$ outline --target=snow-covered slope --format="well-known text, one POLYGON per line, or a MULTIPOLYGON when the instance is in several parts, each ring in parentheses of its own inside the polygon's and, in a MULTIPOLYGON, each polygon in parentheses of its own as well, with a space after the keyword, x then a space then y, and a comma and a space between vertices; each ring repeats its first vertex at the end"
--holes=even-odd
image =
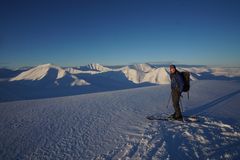
POLYGON ((40 65, 29 70, 24 72, 19 75, 15 77, 10 79, 10 81, 25 80, 40 80, 47 76, 48 76, 49 72, 49 70, 54 69, 56 72, 56 79, 58 79, 63 78, 66 74, 65 70, 64 70, 61 68, 57 66, 50 64, 42 64, 44 65, 40 65))
POLYGON ((93 71, 104 72, 111 71, 111 69, 103 66, 99 64, 95 63, 91 64, 89 64, 85 66, 80 67, 80 70, 86 70, 93 71))
POLYGON ((240 120, 239 116, 240 112, 239 106, 240 102, 240 86, 239 82, 229 81, 202 81, 193 81, 189 100, 184 96, 182 102, 185 115, 196 115, 200 121, 196 123, 173 122, 157 121, 149 121, 145 119, 146 115, 167 113, 168 114, 172 113, 172 106, 166 109, 168 99, 170 92, 170 85, 165 85, 125 90, 110 92, 106 92, 40 100, 33 100, 4 103, 0 103, 0 159, 92 159, 201 159, 240 159, 240 120))
POLYGON ((168 84, 170 83, 169 74, 165 68, 164 67, 160 68, 153 68, 147 64, 138 64, 140 65, 128 66, 124 67, 120 69, 125 75, 129 80, 135 83, 141 83, 145 82, 157 84, 168 84))
POLYGON ((39 82, 44 81, 45 83, 45 85, 53 85, 50 83, 53 83, 57 85, 71 86, 80 85, 88 85, 89 83, 81 79, 80 80, 75 76, 72 75, 60 67, 55 65, 49 64, 43 64, 45 65, 40 65, 31 69, 27 70, 28 71, 23 72, 17 76, 10 79, 9 81, 13 82, 14 81, 32 81, 39 82))
POLYGON ((134 69, 138 71, 145 72, 145 73, 149 72, 153 69, 152 66, 151 66, 148 64, 146 63, 142 63, 144 64, 140 64, 130 65, 129 68, 134 69))

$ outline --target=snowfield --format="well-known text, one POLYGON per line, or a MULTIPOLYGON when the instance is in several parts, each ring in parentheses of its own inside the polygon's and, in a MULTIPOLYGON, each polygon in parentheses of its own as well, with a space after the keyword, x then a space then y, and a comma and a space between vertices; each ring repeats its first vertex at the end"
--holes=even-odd
POLYGON ((208 80, 200 80, 191 82, 190 100, 185 94, 182 100, 184 115, 197 115, 199 122, 194 123, 158 121, 150 121, 145 118, 147 115, 158 114, 169 114, 173 111, 171 103, 167 109, 167 105, 170 92, 170 88, 169 84, 139 88, 71 96, 45 99, 18 101, 0 103, 0 159, 73 159, 150 159, 180 159, 184 160, 189 159, 229 159, 236 160, 240 158, 240 81, 208 80))

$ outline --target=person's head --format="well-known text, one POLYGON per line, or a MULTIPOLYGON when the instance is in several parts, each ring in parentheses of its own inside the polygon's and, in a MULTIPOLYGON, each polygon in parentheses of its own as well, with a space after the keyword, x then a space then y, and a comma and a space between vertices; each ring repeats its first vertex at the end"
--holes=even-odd
POLYGON ((172 64, 171 66, 170 64, 170 73, 173 74, 176 72, 176 66, 172 64))

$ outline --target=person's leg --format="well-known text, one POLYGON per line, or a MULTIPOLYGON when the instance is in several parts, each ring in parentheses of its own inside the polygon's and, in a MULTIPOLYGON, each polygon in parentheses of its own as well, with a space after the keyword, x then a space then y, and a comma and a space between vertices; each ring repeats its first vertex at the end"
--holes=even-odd
POLYGON ((174 113, 169 116, 168 118, 172 118, 171 119, 175 118, 176 112, 174 105, 174 98, 175 100, 173 91, 172 89, 171 94, 172 98, 172 102, 174 110, 174 113))
POLYGON ((173 105, 175 112, 174 118, 176 119, 181 118, 182 118, 182 116, 179 103, 180 99, 180 95, 179 91, 175 90, 173 90, 172 93, 172 99, 173 105))

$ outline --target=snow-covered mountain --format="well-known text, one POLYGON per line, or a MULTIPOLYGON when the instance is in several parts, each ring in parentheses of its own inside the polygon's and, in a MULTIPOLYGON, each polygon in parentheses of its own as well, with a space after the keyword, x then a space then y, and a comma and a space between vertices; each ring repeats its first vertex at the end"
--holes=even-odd
POLYGON ((54 75, 53 78, 59 79, 65 76, 66 74, 65 70, 57 66, 50 64, 44 64, 35 67, 29 70, 22 73, 15 77, 10 79, 10 81, 27 80, 39 80, 43 79, 49 75, 52 69, 52 72, 56 71, 55 72, 56 78, 54 75))
POLYGON ((153 67, 146 63, 142 63, 144 64, 136 64, 128 66, 129 68, 134 69, 138 71, 145 72, 146 73, 152 71, 153 67))
POLYGON ((129 66, 123 67, 121 70, 129 80, 135 83, 142 83, 146 82, 156 84, 169 84, 170 82, 169 74, 166 69, 166 68, 163 67, 159 68, 153 68, 150 66, 146 64, 138 64, 140 65, 129 66))
POLYGON ((80 69, 80 70, 85 71, 93 71, 104 72, 111 71, 111 69, 103 66, 99 64, 95 63, 91 64, 89 64, 85 66, 81 66, 80 69))
MULTIPOLYGON (((24 71, 19 71, 18 74, 13 77, 6 77, 10 75, 0 73, 0 90, 1 97, 0 98, 0 102, 7 101, 54 97, 61 96, 82 94, 106 91, 110 91, 157 85, 165 85, 170 83, 169 72, 169 66, 157 66, 146 64, 141 64, 129 65, 124 67, 108 68, 98 64, 92 64, 82 67, 65 68, 51 64, 44 64, 38 66, 29 68, 24 71), (29 94, 29 91, 33 92, 34 89, 34 94, 29 94), (52 89, 47 91, 46 88, 52 89)), ((190 67, 186 66, 177 66, 179 71, 190 71, 192 83, 196 80, 233 80, 240 81, 240 75, 239 68, 223 68, 217 67, 213 68, 204 66, 194 66, 190 67)))
POLYGON ((44 83, 44 85, 53 85, 70 86, 74 86, 89 85, 89 83, 84 80, 80 79, 79 79, 75 76, 70 74, 70 73, 58 66, 51 64, 43 64, 30 69, 24 72, 23 72, 17 76, 12 78, 9 80, 10 82, 19 81, 28 81, 40 83, 44 83))
MULTIPOLYGON (((146 83, 155 84, 170 84, 169 71, 169 67, 154 67, 150 65, 145 63, 146 64, 141 64, 129 65, 121 68, 113 69, 108 68, 103 66, 99 64, 91 64, 77 68, 73 68, 69 67, 64 69, 58 66, 50 64, 46 64, 35 67, 23 72, 17 76, 10 79, 10 81, 20 81, 24 80, 31 81, 50 81, 60 85, 59 81, 65 79, 69 83, 70 81, 70 86, 75 85, 85 85, 89 83, 80 78, 79 81, 79 75, 89 75, 88 80, 92 74, 93 79, 95 74, 100 74, 110 72, 114 73, 115 72, 122 72, 125 77, 130 81, 136 84, 146 83)), ((240 72, 238 68, 211 68, 200 66, 202 67, 187 67, 189 68, 183 67, 184 68, 178 67, 179 71, 189 71, 191 74, 191 80, 206 79, 224 79, 240 77, 240 72)), ((112 77, 116 74, 103 74, 103 76, 108 76, 112 77)), ((111 78, 116 81, 117 76, 116 78, 111 78)), ((120 79, 124 79, 124 77, 119 77, 120 79)), ((97 76, 100 78, 102 76, 97 76)))

